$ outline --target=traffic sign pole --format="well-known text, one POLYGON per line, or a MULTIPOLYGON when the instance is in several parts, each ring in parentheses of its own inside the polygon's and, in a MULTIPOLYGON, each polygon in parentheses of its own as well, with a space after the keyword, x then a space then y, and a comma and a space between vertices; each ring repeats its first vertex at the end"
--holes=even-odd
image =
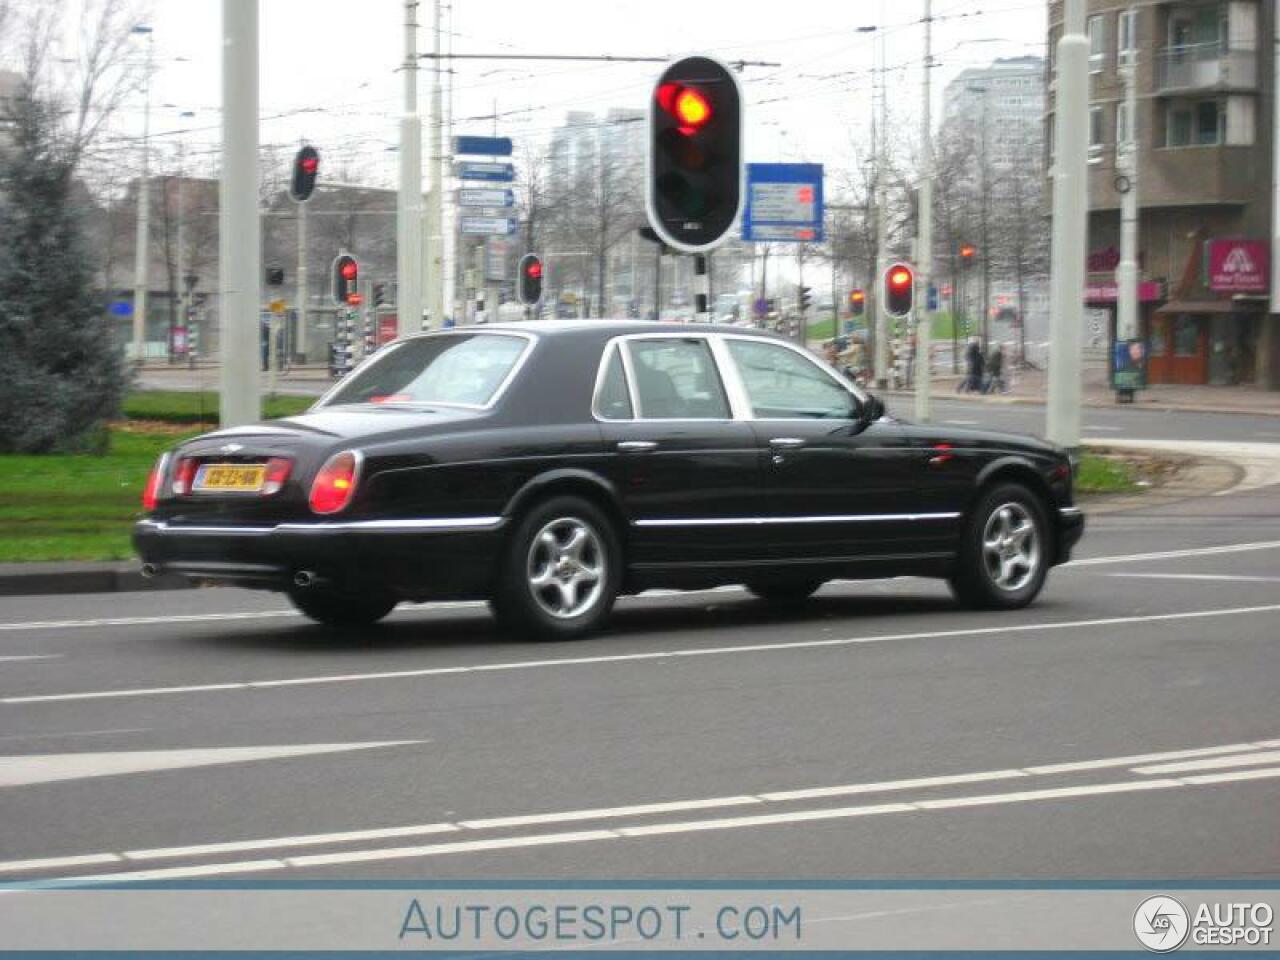
POLYGON ((918 309, 919 321, 916 328, 915 389, 915 419, 925 424, 931 419, 931 339, 933 312, 936 306, 932 284, 932 224, 933 170, 930 106, 930 75, 932 68, 932 0, 924 0, 924 55, 923 68, 921 145, 922 151, 922 172, 918 202, 919 237, 916 261, 919 289, 924 295, 923 309, 918 309))

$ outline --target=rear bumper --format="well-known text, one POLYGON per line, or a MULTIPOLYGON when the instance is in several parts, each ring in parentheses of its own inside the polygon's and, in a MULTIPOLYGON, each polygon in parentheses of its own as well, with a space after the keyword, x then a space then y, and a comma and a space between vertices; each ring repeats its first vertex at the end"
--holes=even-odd
POLYGON ((1070 558, 1072 548, 1078 543, 1083 534, 1085 526, 1085 517, 1080 507, 1060 507, 1058 511, 1057 547, 1055 563, 1059 564, 1067 562, 1070 558))
POLYGON ((373 588, 390 590, 405 598, 475 595, 486 592, 498 570, 506 521, 500 517, 479 517, 288 523, 266 526, 205 526, 175 525, 147 518, 134 525, 133 542, 144 564, 156 573, 176 573, 195 579, 281 590, 291 586, 297 573, 310 573, 317 583, 352 592, 373 588))

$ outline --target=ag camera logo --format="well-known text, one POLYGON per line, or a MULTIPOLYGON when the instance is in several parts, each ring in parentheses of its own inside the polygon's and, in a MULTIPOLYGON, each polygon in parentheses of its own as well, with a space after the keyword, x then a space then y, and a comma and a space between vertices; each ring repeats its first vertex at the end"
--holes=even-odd
POLYGON ((1133 921, 1134 932, 1141 944, 1152 952, 1163 953, 1173 951, 1185 943, 1190 927, 1190 917, 1185 907, 1175 898, 1163 895, 1157 895, 1144 900, 1136 910, 1133 921))

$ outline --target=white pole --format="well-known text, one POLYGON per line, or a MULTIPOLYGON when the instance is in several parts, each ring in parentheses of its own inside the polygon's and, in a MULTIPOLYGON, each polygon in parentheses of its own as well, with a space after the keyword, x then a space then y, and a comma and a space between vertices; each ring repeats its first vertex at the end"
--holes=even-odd
POLYGON ((427 306, 431 324, 440 327, 444 313, 443 187, 444 181, 442 140, 443 116, 441 73, 441 0, 433 0, 433 75, 431 109, 430 189, 431 195, 428 216, 427 286, 426 291, 427 306))
MULTIPOLYGON (((1129 64, 1124 69, 1126 129, 1123 133, 1123 141, 1118 142, 1118 173, 1128 181, 1128 187, 1121 197, 1121 234, 1120 259, 1116 271, 1118 289, 1117 340, 1133 339, 1139 336, 1138 300, 1138 230, 1139 226, 1138 191, 1139 170, 1137 162, 1136 65, 1136 45, 1130 36, 1129 64)), ((1132 30, 1136 35, 1136 10, 1131 6, 1128 11, 1132 30)))
MULTIPOLYGON (((460 299, 458 295, 458 279, 459 241, 456 231, 456 210, 450 205, 442 210, 442 231, 444 244, 443 301, 450 316, 457 320, 460 312, 460 299)), ((444 121, 444 140, 451 148, 453 131, 453 60, 449 59, 445 78, 446 90, 444 121)), ((453 7, 451 2, 447 8, 448 22, 444 40, 450 55, 453 47, 453 7)), ((450 164, 450 155, 442 150, 441 165, 450 164)), ((444 183, 451 182, 446 172, 444 183)))
MULTIPOLYGON (((186 348, 189 353, 190 346, 190 332, 187 328, 185 282, 186 267, 185 232, 185 148, 181 139, 178 146, 179 154, 179 168, 176 204, 177 262, 176 266, 178 305, 176 313, 177 321, 176 326, 182 326, 185 332, 186 348)), ((170 330, 170 362, 173 362, 172 341, 173 334, 170 330)))
POLYGON ((416 44, 418 0, 405 0, 404 112, 401 119, 399 161, 399 187, 397 201, 397 302, 399 330, 404 332, 419 329, 422 313, 422 239, 423 213, 421 152, 421 125, 417 110, 418 57, 416 44))
MULTIPOLYGON (((1280 0, 1275 0, 1273 12, 1273 104, 1272 179, 1271 268, 1269 312, 1273 315, 1271 319, 1273 336, 1276 336, 1276 325, 1280 322, 1274 315, 1280 314, 1280 96, 1275 96, 1274 91, 1280 91, 1280 0)), ((1265 348, 1268 342, 1265 337, 1260 345, 1265 348)), ((1268 363, 1267 368, 1272 368, 1272 364, 1268 363)), ((1276 375, 1273 370, 1273 380, 1276 375)))
POLYGON ((149 141, 151 98, 151 79, 153 68, 153 35, 149 26, 146 30, 147 43, 144 120, 142 144, 141 170, 137 198, 135 253, 135 276, 133 306, 133 350, 135 363, 141 364, 144 358, 148 302, 149 228, 149 141))
POLYGON ((306 347, 309 297, 308 245, 306 202, 296 204, 297 212, 297 325, 297 340, 295 351, 302 358, 301 362, 306 362, 306 347))
POLYGON ((222 75, 223 136, 220 191, 220 317, 221 343, 220 420, 224 427, 256 422, 260 417, 260 385, 258 376, 260 341, 261 236, 258 209, 258 91, 259 61, 258 0, 222 0, 223 37, 222 75))
POLYGON ((877 147, 874 186, 876 214, 876 252, 875 275, 876 294, 874 300, 876 331, 874 357, 875 378, 878 390, 889 388, 891 381, 890 368, 889 318, 886 310, 884 277, 887 260, 887 209, 885 184, 887 169, 887 98, 885 86, 886 56, 884 38, 884 5, 882 1, 880 24, 877 29, 877 45, 879 104, 879 137, 877 147))
POLYGON ((919 319, 916 329, 916 370, 915 417, 919 422, 928 422, 931 415, 931 328, 933 316, 928 300, 932 282, 932 228, 933 164, 931 136, 931 121, 932 17, 932 0, 924 0, 924 57, 922 87, 921 155, 922 169, 918 200, 918 232, 917 269, 918 287, 916 308, 919 319))
POLYGON ((1053 172, 1050 353, 1047 422, 1047 438, 1063 447, 1076 448, 1080 442, 1082 375, 1081 347, 1084 318, 1083 294, 1087 236, 1088 58, 1088 42, 1085 32, 1085 0, 1064 0, 1064 31, 1058 45, 1057 110, 1057 141, 1053 172))

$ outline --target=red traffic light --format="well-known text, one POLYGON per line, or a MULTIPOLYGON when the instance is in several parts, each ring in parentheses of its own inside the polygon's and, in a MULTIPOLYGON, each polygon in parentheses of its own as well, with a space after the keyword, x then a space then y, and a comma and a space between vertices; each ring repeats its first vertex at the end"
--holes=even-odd
POLYGON ((970 259, 976 254, 976 248, 970 244, 965 244, 960 247, 959 254, 962 259, 970 259))
POLYGON ((692 135, 709 122, 714 112, 710 100, 699 89, 675 83, 664 83, 657 88, 656 97, 662 109, 672 114, 679 123, 678 131, 685 135, 692 135))
POLYGON ((358 273, 358 268, 355 262, 348 260, 342 264, 340 269, 343 278, 347 280, 352 280, 356 278, 358 273))
POLYGON ((302 171, 307 174, 315 174, 318 170, 318 158, 313 156, 306 156, 301 159, 299 164, 302 171))
POLYGON ((351 305, 360 305, 363 301, 363 296, 357 292, 347 294, 347 303, 351 305))
POLYGON ((853 303, 861 303, 865 301, 865 292, 859 288, 850 293, 850 301, 853 303))
POLYGON ((533 260, 526 265, 525 272, 526 276, 534 279, 541 278, 543 271, 542 265, 538 260, 533 260))
POLYGON ((912 279, 910 271, 905 268, 896 268, 890 272, 889 279, 890 285, 896 289, 901 289, 909 285, 912 279))

